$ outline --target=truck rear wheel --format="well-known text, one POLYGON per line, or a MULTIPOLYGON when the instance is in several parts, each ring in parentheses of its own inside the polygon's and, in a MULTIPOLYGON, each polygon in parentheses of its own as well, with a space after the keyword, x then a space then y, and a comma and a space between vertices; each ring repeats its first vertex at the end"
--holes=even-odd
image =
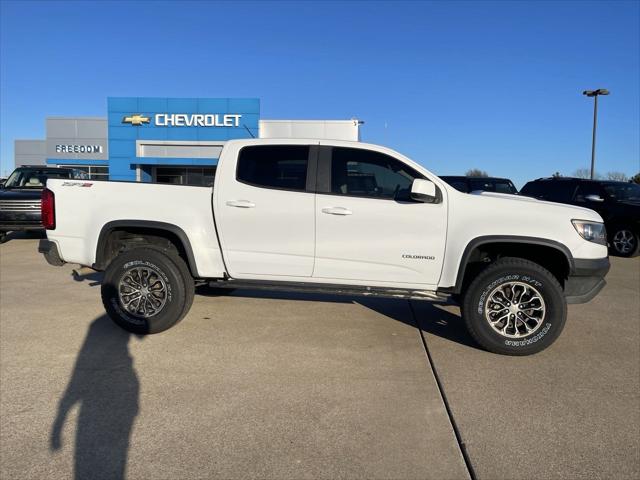
POLYGON ((491 352, 509 355, 528 355, 540 352, 554 342, 560 334, 566 321, 567 307, 561 286, 553 275, 541 266, 528 260, 517 258, 504 258, 495 262, 484 270, 473 280, 465 294, 462 306, 463 319, 470 334, 480 346, 491 352))
POLYGON ((151 247, 141 247, 123 252, 112 261, 106 270, 101 290, 103 304, 110 318, 123 329, 138 334, 150 334, 162 332, 177 324, 189 312, 194 296, 194 281, 184 261, 176 254, 151 247))

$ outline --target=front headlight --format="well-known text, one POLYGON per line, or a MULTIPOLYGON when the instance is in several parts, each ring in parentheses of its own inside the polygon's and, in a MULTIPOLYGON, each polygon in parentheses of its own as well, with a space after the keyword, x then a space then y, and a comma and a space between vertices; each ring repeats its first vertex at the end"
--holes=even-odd
POLYGON ((605 227, 603 223, 580 220, 572 220, 572 224, 580 236, 585 239, 585 240, 607 246, 607 236, 605 227))

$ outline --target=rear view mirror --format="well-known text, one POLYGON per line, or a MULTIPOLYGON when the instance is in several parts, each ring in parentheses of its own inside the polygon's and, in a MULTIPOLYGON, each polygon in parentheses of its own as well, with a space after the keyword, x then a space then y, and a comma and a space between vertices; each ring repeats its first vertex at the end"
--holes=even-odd
POLYGON ((585 199, 589 201, 596 202, 604 202, 604 199, 602 198, 598 195, 592 194, 593 195, 589 195, 585 196, 585 199))
POLYGON ((422 179, 414 179, 411 188, 411 198, 414 200, 425 203, 437 203, 438 199, 438 193, 436 185, 432 182, 428 180, 422 179))

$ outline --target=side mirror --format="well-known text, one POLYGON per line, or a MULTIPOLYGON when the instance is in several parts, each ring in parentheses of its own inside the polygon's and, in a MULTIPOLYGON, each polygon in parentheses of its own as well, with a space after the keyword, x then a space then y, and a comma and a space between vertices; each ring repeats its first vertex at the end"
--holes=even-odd
POLYGON ((432 182, 428 180, 422 179, 414 179, 411 188, 411 198, 414 200, 425 203, 438 203, 438 191, 436 185, 432 182))
POLYGON ((593 194, 591 195, 586 195, 584 198, 589 201, 594 202, 604 202, 604 199, 602 198, 598 195, 593 194))

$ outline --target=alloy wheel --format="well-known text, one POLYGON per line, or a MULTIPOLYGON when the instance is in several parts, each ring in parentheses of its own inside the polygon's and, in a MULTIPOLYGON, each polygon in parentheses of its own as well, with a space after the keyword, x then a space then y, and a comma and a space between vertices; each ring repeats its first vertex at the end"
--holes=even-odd
POLYGON ((160 274, 156 269, 148 267, 134 267, 125 272, 118 284, 118 291, 120 304, 126 311, 138 317, 147 318, 157 315, 165 306, 167 299, 167 287, 166 283, 160 274))
POLYGON ((636 241, 634 235, 630 230, 623 229, 617 231, 614 236, 612 242, 616 251, 621 254, 626 255, 630 254, 634 250, 636 241))
POLYGON ((503 336, 510 338, 519 338, 527 336, 537 331, 544 321, 546 310, 545 303, 541 293, 531 285, 521 282, 508 282, 500 285, 492 290, 485 301, 485 318, 493 330, 503 336))

